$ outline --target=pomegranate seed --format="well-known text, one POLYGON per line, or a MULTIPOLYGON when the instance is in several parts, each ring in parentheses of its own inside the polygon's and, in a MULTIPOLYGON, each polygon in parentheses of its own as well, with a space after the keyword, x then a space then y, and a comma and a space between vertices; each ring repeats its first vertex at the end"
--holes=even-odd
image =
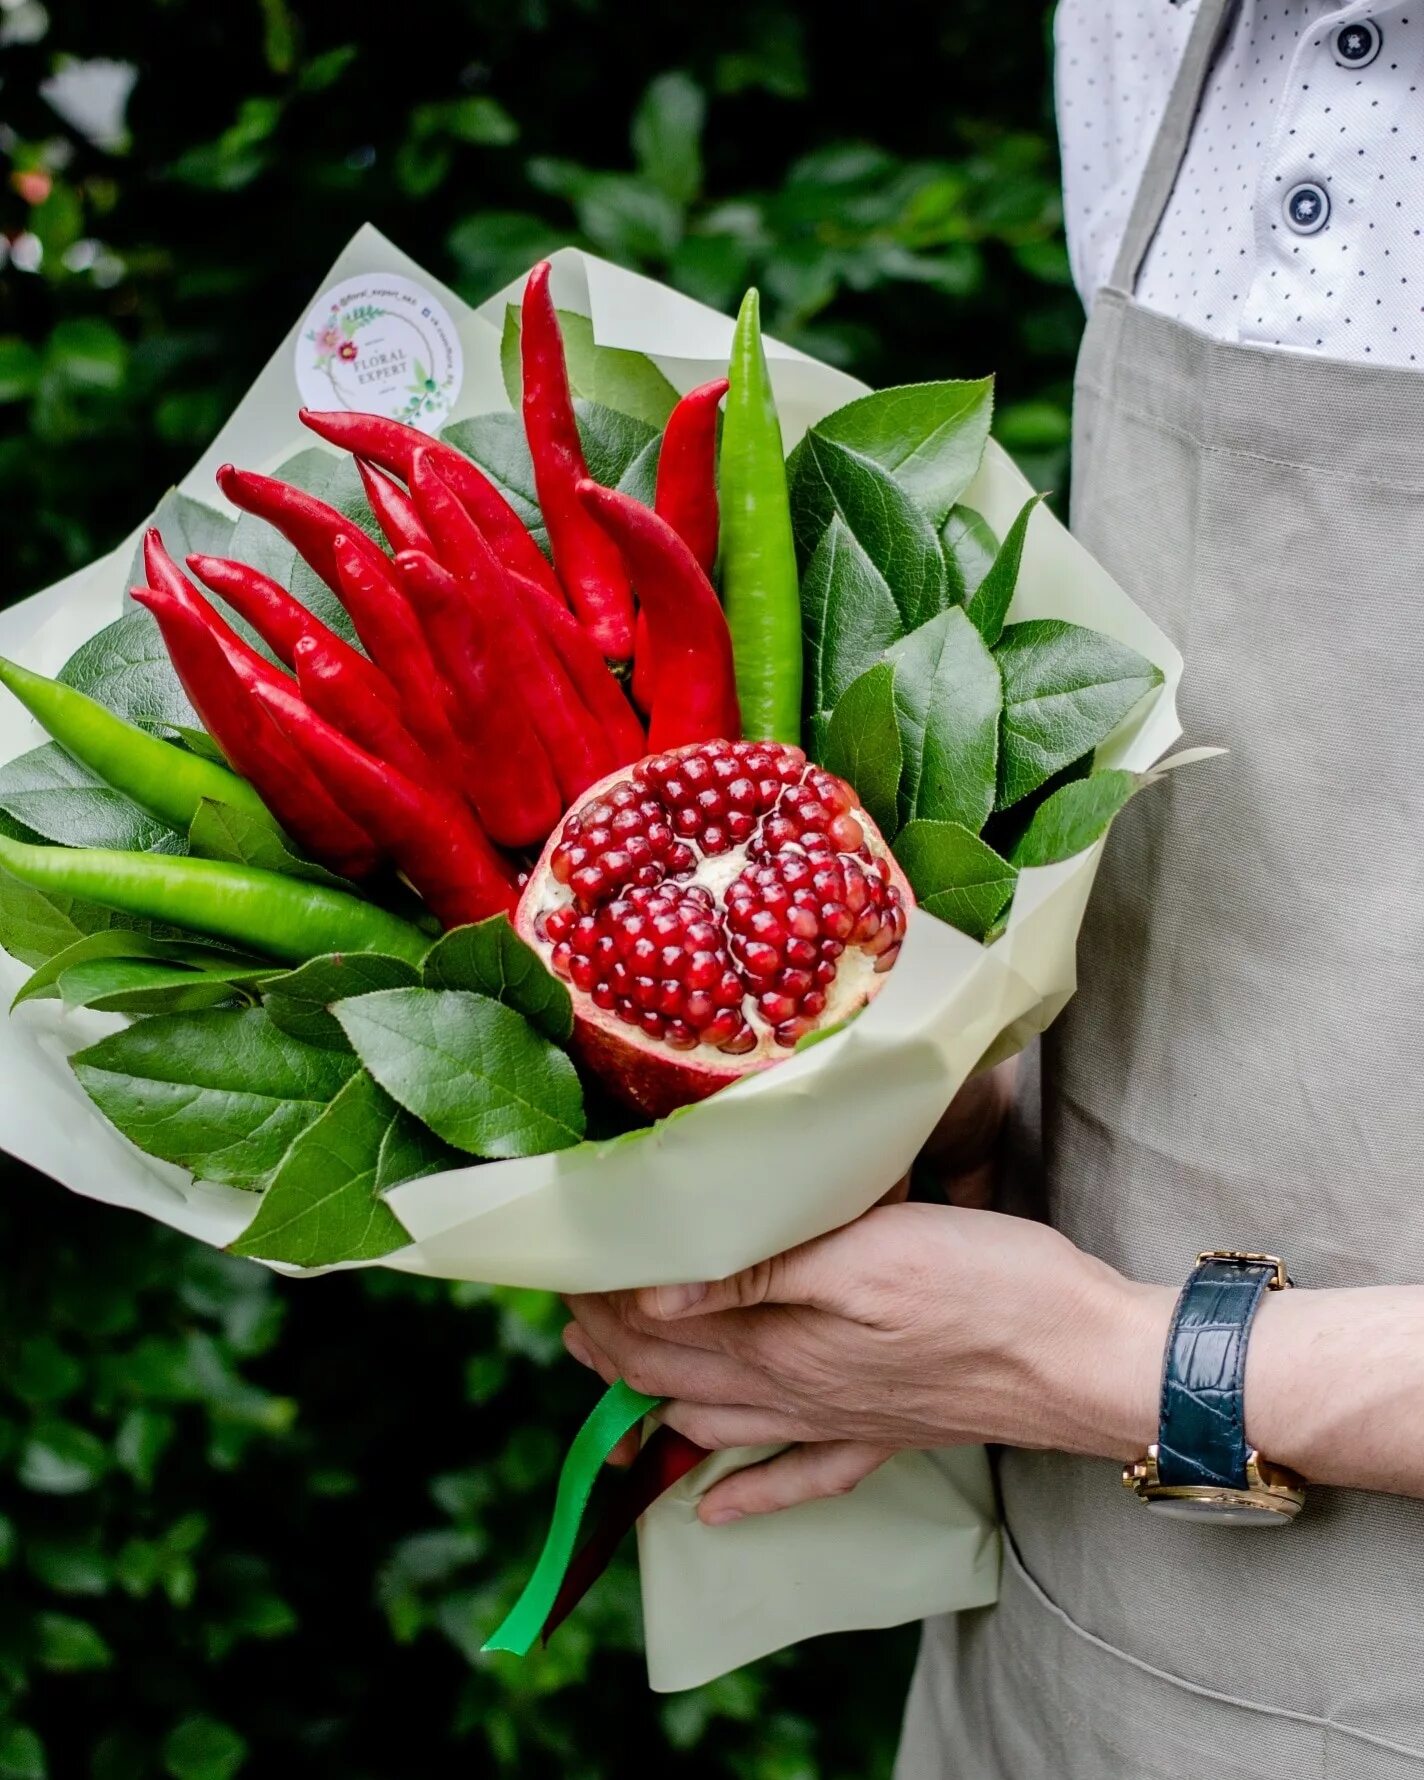
POLYGON ((874 852, 874 830, 851 786, 806 759, 802 750, 766 742, 715 742, 654 756, 636 765, 569 816, 548 857, 549 880, 565 888, 531 922, 554 970, 598 1009, 673 1052, 715 1048, 730 1058, 794 1046, 825 1014, 846 948, 857 947, 882 971, 894 963, 905 935, 906 914, 889 860, 874 852), (693 881, 701 861, 741 853, 724 891, 693 881))

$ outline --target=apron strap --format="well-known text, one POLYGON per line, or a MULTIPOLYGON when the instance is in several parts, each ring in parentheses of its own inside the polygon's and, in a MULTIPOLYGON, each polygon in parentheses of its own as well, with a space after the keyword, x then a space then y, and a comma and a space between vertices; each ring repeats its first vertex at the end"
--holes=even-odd
POLYGON ((1134 291, 1140 268, 1155 236, 1175 184, 1210 73, 1236 16, 1239 0, 1201 0, 1179 71, 1143 172, 1111 278, 1111 288, 1129 295, 1134 291))

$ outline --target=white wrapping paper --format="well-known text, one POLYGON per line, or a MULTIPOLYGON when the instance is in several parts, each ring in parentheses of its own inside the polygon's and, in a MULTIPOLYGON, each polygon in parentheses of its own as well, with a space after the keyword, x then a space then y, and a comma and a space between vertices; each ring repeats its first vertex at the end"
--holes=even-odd
MULTIPOLYGON (((1006 934, 988 949, 928 916, 913 918, 900 960, 875 1002, 847 1031, 666 1121, 641 1139, 450 1171, 393 1189, 388 1200, 413 1242, 377 1264, 444 1278, 580 1292, 723 1276, 855 1218, 903 1174, 957 1089, 980 1063, 1010 1054, 1053 1019, 1074 990, 1076 937, 1102 845, 1061 865, 1023 872, 1006 934)), ((643 1518, 640 1547, 650 1683, 657 1689, 686 1688, 818 1632, 891 1624, 994 1599, 998 1553, 984 1455, 967 1451, 903 1454, 846 1497, 709 1531, 695 1519, 696 1500, 714 1478, 749 1455, 719 1455, 690 1475, 643 1518)), ((40 999, 0 1022, 0 1144, 79 1194, 137 1210, 220 1247, 239 1235, 257 1207, 253 1194, 198 1182, 136 1151, 103 1118, 72 1077, 66 1058, 119 1022, 40 999)), ((1104 762, 1144 771, 1179 735, 1174 699, 1182 661, 1165 638, 1044 508, 1031 524, 1011 619, 1059 616, 1119 637, 1162 667, 1165 681, 1101 751, 1104 762)), ((570 249, 554 258, 558 305, 590 314, 598 341, 648 352, 680 390, 724 372, 732 321, 652 282, 570 249)), ((0 616, 0 652, 49 673, 117 613, 134 539, 106 558, 0 616)), ((319 288, 356 274, 402 272, 435 293, 454 317, 464 355, 464 385, 451 419, 508 407, 498 361, 503 312, 517 285, 472 310, 369 227, 354 238, 319 288)), ((266 469, 312 441, 296 422, 296 325, 182 488, 220 507, 212 471, 225 461, 266 469)), ((808 425, 866 390, 844 374, 767 342, 788 450, 808 425)), ((1032 490, 993 444, 967 499, 1002 536, 1032 490)), ((0 759, 9 760, 41 738, 18 705, 0 706, 0 759)), ((8 998, 24 979, 24 967, 0 957, 0 985, 8 998)))

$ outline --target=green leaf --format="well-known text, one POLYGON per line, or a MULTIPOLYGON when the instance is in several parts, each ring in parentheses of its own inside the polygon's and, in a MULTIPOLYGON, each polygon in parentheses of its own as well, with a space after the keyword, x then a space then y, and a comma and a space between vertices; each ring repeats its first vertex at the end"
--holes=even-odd
POLYGON ((41 1667, 56 1673, 78 1673, 107 1668, 113 1660, 111 1651, 95 1628, 87 1622, 65 1614, 49 1612, 38 1614, 35 1624, 35 1658, 41 1667))
POLYGON ((42 963, 15 995, 11 1009, 30 999, 57 996, 59 979, 65 972, 98 960, 119 959, 129 960, 156 959, 175 961, 203 969, 210 965, 217 969, 235 961, 234 954, 198 941, 156 938, 132 929, 111 928, 91 933, 78 938, 42 963))
POLYGON ((838 512, 831 519, 802 576, 801 595, 807 706, 813 755, 821 756, 831 713, 850 685, 883 657, 884 651, 905 633, 900 614, 887 583, 838 512))
POLYGON ((990 647, 998 643, 1017 585, 1028 528, 1034 512, 1043 496, 1035 495, 1026 502, 1013 523, 990 569, 966 604, 969 617, 990 647))
POLYGON ((200 732, 202 727, 178 680, 156 622, 148 612, 131 604, 126 613, 79 647, 56 676, 61 682, 78 688, 126 719, 154 732, 200 732))
POLYGON ((547 1038, 565 1046, 573 1034, 573 1006, 569 991, 528 944, 515 932, 506 914, 499 914, 479 923, 451 930, 432 948, 421 968, 426 988, 474 991, 515 1009, 547 1038))
POLYGON ((95 847, 137 852, 186 850, 182 836, 144 812, 53 742, 48 742, 0 766, 0 808, 45 839, 72 847, 95 847))
POLYGON ((227 804, 203 798, 188 832, 189 851, 195 856, 253 866, 336 887, 349 888, 348 881, 293 852, 283 833, 273 824, 227 804))
POLYGON ((832 440, 886 470, 938 529, 977 474, 990 430, 994 395, 993 378, 976 381, 943 381, 887 388, 853 401, 816 423, 816 437, 832 440))
MULTIPOLYGON (((591 319, 573 312, 558 311, 573 397, 601 406, 660 430, 677 402, 677 390, 649 357, 634 351, 601 345, 595 341, 591 319)), ((518 413, 522 403, 521 320, 519 308, 513 304, 507 305, 501 341, 501 368, 511 407, 518 413)), ((596 480, 604 481, 590 461, 590 469, 596 480)))
MULTIPOLYGON (((517 414, 494 412, 456 423, 444 431, 441 438, 474 460, 507 499, 542 549, 547 552, 548 541, 537 501, 532 465, 520 418, 517 414)), ((575 404, 589 474, 605 486, 617 487, 644 501, 651 499, 660 431, 625 414, 581 400, 575 404)))
MULTIPOLYGON (((342 604, 280 532, 265 521, 245 513, 240 516, 226 553, 271 576, 333 630, 349 641, 355 641, 354 628, 342 604)), ((313 445, 286 461, 273 472, 277 478, 309 492, 337 510, 343 517, 384 547, 384 540, 372 513, 353 458, 313 445)))
POLYGON ((446 246, 460 274, 460 289, 473 301, 478 301, 524 274, 532 264, 548 256, 567 241, 567 229, 561 231, 542 218, 529 213, 482 209, 478 214, 464 217, 454 225, 446 239, 446 246))
POLYGON ((261 987, 269 1016, 279 1028, 305 1043, 347 1052, 350 1048, 343 1029, 329 1010, 337 1002, 381 990, 418 985, 421 975, 414 966, 402 960, 378 954, 328 954, 313 958, 294 970, 265 978, 261 987))
POLYGON ((39 1737, 30 1727, 11 1720, 0 1727, 0 1780, 47 1780, 48 1770, 44 1747, 39 1737))
POLYGON ((22 1487, 37 1493, 63 1495, 82 1493, 96 1486, 106 1474, 109 1464, 108 1451, 101 1441, 87 1430, 71 1422, 47 1421, 35 1427, 21 1450, 17 1476, 22 1487))
POLYGON ((471 992, 395 989, 339 1003, 334 1010, 362 1062, 392 1097, 454 1147, 494 1160, 545 1153, 578 1143, 586 1129, 582 1092, 572 1061, 511 1009, 471 992))
POLYGON ((162 1016, 141 1022, 76 1054, 70 1061, 82 1085, 109 1120, 142 1151, 190 1169, 198 1178, 243 1188, 265 1185, 296 1135, 316 1120, 356 1068, 349 1055, 301 1043, 277 1027, 262 1009, 162 1016))
POLYGON ((239 1733, 227 1724, 203 1715, 196 1715, 183 1720, 171 1731, 164 1744, 164 1772, 174 1780, 232 1780, 244 1764, 248 1750, 247 1743, 239 1733))
POLYGON ((435 1137, 394 1103, 364 1070, 353 1077, 319 1119, 297 1137, 267 1188, 255 1219, 230 1247, 233 1253, 306 1266, 375 1259, 407 1245, 412 1239, 379 1195, 392 1186, 453 1165, 457 1160, 435 1137))
POLYGON ((150 959, 111 957, 77 964, 61 972, 56 980, 60 997, 66 1007, 88 1007, 132 1016, 195 1012, 221 1005, 234 999, 233 979, 251 975, 251 965, 235 965, 225 970, 198 970, 150 959))
POLYGON ((72 1395, 84 1380, 84 1368, 51 1335, 41 1334, 22 1342, 7 1368, 7 1386, 22 1402, 32 1405, 56 1403, 72 1395))
MULTIPOLYGON (((167 552, 185 573, 185 558, 191 554, 230 556, 236 521, 229 515, 194 499, 177 489, 171 489, 163 498, 145 528, 156 527, 161 533, 167 552)), ((126 587, 145 585, 147 580, 142 543, 140 538, 130 563, 126 587)))
POLYGON ((673 71, 653 79, 634 113, 631 137, 638 170, 678 204, 688 205, 698 196, 702 181, 701 140, 707 105, 702 89, 685 73, 673 71))
POLYGON ((575 405, 581 440, 590 476, 603 485, 620 489, 636 496, 644 486, 651 495, 661 437, 661 428, 610 406, 591 401, 578 401, 575 405))
POLYGON ((995 655, 1003 675, 1005 698, 999 805, 1008 808, 1086 752, 1097 747, 1163 677, 1160 669, 1128 646, 1097 632, 1059 620, 1034 620, 1006 627, 995 655))
POLYGON ((1106 769, 1060 787, 1040 805, 1012 852, 1013 863, 1020 868, 1044 866, 1073 857, 1095 843, 1142 784, 1138 775, 1117 769, 1106 769))
POLYGON ((919 817, 960 824, 976 834, 994 808, 1003 689, 994 659, 962 609, 951 608, 910 634, 886 653, 894 671, 894 692, 903 753, 900 805, 905 822, 919 817))
POLYGON ((475 462, 511 504, 522 521, 547 553, 548 543, 539 509, 531 459, 519 414, 498 411, 487 413, 454 423, 442 431, 441 438, 475 462))
POLYGON ((973 509, 961 504, 953 509, 941 528, 940 537, 945 556, 951 584, 959 590, 959 603, 967 604, 994 563, 1000 547, 998 538, 985 519, 973 509))
POLYGON ((949 604, 949 585, 945 561, 934 526, 895 479, 879 464, 813 431, 798 445, 790 460, 792 513, 798 547, 804 560, 814 553, 833 517, 838 515, 889 588, 899 613, 902 631, 914 630, 949 604))
POLYGON ((888 841, 899 827, 898 795, 903 759, 895 696, 895 669, 883 661, 857 678, 840 698, 830 718, 822 764, 854 786, 866 808, 888 841))
POLYGON ((1012 897, 1017 875, 1016 869, 967 828, 952 822, 922 820, 909 823, 896 839, 894 852, 912 885, 921 908, 974 938, 983 938, 1012 897))
POLYGON ((39 382, 41 367, 40 357, 32 344, 16 335, 0 336, 0 404, 7 404, 28 399, 35 391, 39 382))

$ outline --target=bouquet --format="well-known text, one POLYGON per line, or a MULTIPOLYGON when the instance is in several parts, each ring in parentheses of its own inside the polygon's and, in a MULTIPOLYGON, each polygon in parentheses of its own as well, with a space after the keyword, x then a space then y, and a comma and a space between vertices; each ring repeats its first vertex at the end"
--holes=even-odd
MULTIPOLYGON (((571 249, 474 311, 366 229, 195 470, 127 547, 0 617, 0 935, 14 1016, 3 1024, 3 1146, 80 1193, 125 1205, 295 1276, 375 1264, 445 1278, 583 1292, 722 1276, 857 1217, 900 1178, 962 1082, 1045 1028, 1072 993, 1075 937, 1108 825, 1175 737, 1173 648, 1063 531, 990 438, 992 382, 935 382, 876 393, 761 336, 754 292, 736 322, 571 249)), ((815 1632, 893 1623, 994 1598, 997 1553, 982 1453, 903 1454, 844 1499, 711 1531, 695 1519, 698 1493, 749 1453, 710 1456, 659 1430, 560 1591, 600 1460, 655 1404, 616 1385, 573 1442, 545 1554, 496 1646, 524 1650, 587 1585, 621 1526, 638 1516, 650 1678, 684 1688, 815 1632)))

